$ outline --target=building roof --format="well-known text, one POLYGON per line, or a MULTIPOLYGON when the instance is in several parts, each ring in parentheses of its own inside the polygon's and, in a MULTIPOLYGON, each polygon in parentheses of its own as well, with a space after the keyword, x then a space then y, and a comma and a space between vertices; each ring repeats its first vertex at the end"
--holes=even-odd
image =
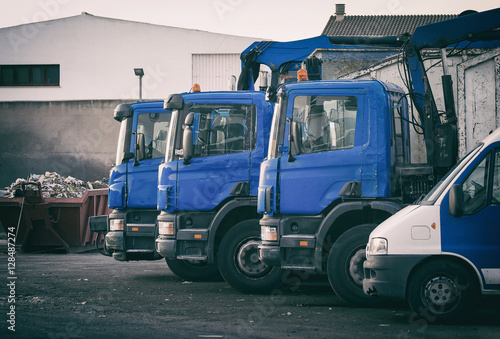
POLYGON ((400 35, 406 33, 413 34, 414 30, 419 26, 450 19, 457 17, 458 15, 385 15, 377 16, 355 15, 332 15, 324 29, 322 34, 329 36, 365 36, 369 37, 392 36, 400 35))

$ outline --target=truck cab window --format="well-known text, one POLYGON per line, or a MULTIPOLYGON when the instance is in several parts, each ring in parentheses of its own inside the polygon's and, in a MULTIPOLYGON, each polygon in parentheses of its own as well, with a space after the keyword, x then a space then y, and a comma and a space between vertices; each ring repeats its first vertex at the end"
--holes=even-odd
POLYGON ((350 148, 354 147, 354 141, 357 110, 357 98, 344 96, 297 96, 294 101, 293 119, 299 126, 301 138, 301 146, 300 153, 311 153, 350 148))
POLYGON ((199 157, 243 152, 252 150, 255 146, 255 134, 253 131, 255 124, 255 110, 253 106, 249 105, 226 105, 222 107, 200 106, 193 105, 189 111, 194 113, 193 134, 194 157, 199 157))
POLYGON ((138 115, 137 128, 137 133, 141 133, 144 134, 146 154, 144 159, 152 159, 161 158, 165 157, 167 135, 170 121, 170 116, 166 114, 150 113, 142 113, 138 115))
POLYGON ((476 167, 468 176, 462 185, 464 201, 464 215, 471 215, 476 213, 487 205, 487 197, 488 175, 490 154, 488 154, 476 167))

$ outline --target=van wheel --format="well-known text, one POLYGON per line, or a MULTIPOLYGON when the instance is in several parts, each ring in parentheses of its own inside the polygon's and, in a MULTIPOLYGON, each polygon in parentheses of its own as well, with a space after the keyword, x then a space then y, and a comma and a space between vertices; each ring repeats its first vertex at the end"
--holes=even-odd
POLYGON ((179 277, 184 280, 193 281, 216 281, 221 279, 220 273, 217 264, 209 264, 205 262, 199 261, 184 260, 170 259, 165 258, 167 264, 172 272, 179 277))
POLYGON ((475 282, 464 267, 455 262, 447 260, 440 260, 425 264, 416 270, 410 279, 407 292, 408 302, 412 310, 420 317, 430 323, 441 323, 464 315, 471 307, 478 293, 478 289, 475 282))
POLYGON ((377 225, 375 224, 363 224, 350 229, 341 235, 334 244, 331 249, 328 257, 327 266, 327 273, 330 284, 338 297, 348 304, 355 306, 372 305, 380 302, 382 298, 366 295, 363 290, 363 285, 364 273, 363 264, 366 259, 366 246, 370 234, 377 225))
POLYGON ((281 267, 269 266, 262 262, 259 257, 260 231, 259 220, 247 220, 239 223, 230 229, 224 236, 221 242, 218 253, 218 263, 222 277, 231 286, 237 290, 244 293, 267 293, 278 287, 282 284, 282 272, 281 267))

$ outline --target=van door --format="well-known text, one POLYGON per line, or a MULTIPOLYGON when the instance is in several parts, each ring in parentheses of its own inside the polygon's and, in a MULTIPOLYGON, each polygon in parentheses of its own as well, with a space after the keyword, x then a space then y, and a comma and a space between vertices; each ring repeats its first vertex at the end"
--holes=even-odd
POLYGON ((459 217, 450 216, 448 209, 449 196, 445 197, 441 206, 441 237, 443 254, 450 253, 461 256, 472 262, 481 273, 485 289, 500 289, 500 283, 500 158, 500 148, 497 142, 496 149, 493 145, 489 150, 471 164, 471 170, 465 171, 455 183, 462 186, 463 193, 463 215, 459 217))

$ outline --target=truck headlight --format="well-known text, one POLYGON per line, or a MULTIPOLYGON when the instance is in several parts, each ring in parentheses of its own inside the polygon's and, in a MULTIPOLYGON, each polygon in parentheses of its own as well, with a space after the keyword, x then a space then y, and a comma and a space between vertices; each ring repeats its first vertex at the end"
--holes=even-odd
POLYGON ((367 255, 384 255, 388 254, 388 243, 386 239, 384 238, 371 238, 367 248, 367 255))
POLYGON ((110 231, 123 231, 124 229, 124 219, 110 219, 109 224, 110 222, 110 231))
POLYGON ((261 240, 266 241, 276 241, 278 240, 277 231, 277 227, 261 226, 261 240))
POLYGON ((160 221, 158 223, 159 230, 158 230, 160 235, 174 235, 174 222, 160 221))

